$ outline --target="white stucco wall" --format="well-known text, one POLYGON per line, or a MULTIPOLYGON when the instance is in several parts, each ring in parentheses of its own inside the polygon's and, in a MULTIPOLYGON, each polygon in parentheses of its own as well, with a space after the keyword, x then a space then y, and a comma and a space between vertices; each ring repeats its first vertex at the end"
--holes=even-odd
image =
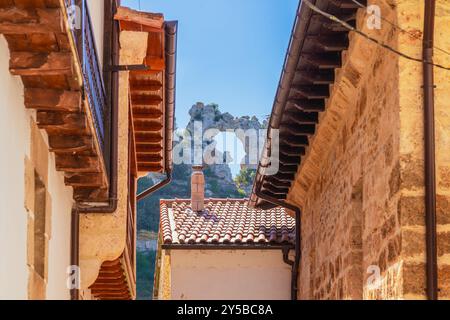
POLYGON ((190 299, 197 300, 230 300, 234 299, 241 300, 256 299, 269 300, 290 300, 290 282, 291 276, 290 267, 283 262, 281 250, 171 250, 171 297, 175 300, 186 300, 190 299))
POLYGON ((104 0, 87 0, 88 6, 90 13, 92 25, 94 30, 94 34, 96 46, 99 58, 100 65, 103 66, 103 54, 104 50, 103 46, 104 40, 104 0))
POLYGON ((0 36, 0 159, 0 253, 0 299, 26 299, 28 274, 26 261, 27 225, 27 215, 24 205, 24 171, 25 167, 24 156, 29 153, 30 131, 29 122, 30 112, 25 110, 23 102, 23 86, 20 78, 11 76, 9 72, 9 51, 7 43, 3 36, 0 36))
MULTIPOLYGON (((27 212, 25 208, 25 184, 24 180, 25 166, 25 157, 30 158, 30 147, 31 133, 30 122, 34 115, 34 111, 26 110, 23 101, 23 86, 20 77, 11 76, 9 72, 9 51, 7 43, 3 36, 0 36, 0 178, 0 282, 0 299, 27 299, 28 293, 27 244, 27 212)), ((55 170, 54 155, 50 153, 48 167, 48 191, 51 197, 51 237, 49 243, 47 299, 70 299, 69 292, 66 286, 66 269, 70 262, 70 229, 72 201, 72 189, 65 186, 62 174, 55 170)), ((43 131, 44 140, 47 136, 43 131)))
POLYGON ((51 154, 49 161, 49 183, 48 190, 52 199, 52 207, 51 211, 52 215, 51 224, 51 238, 49 242, 48 272, 47 299, 55 300, 66 299, 70 299, 70 293, 66 285, 67 275, 67 268, 70 264, 70 246, 71 224, 71 213, 73 205, 73 189, 65 186, 63 175, 55 170, 54 154, 51 154))

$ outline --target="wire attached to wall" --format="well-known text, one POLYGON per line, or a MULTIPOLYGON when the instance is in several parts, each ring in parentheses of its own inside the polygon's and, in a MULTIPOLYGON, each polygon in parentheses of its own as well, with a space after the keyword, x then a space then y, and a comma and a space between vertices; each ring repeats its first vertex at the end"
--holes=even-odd
MULTIPOLYGON (((403 33, 407 34, 411 37, 418 40, 422 40, 422 37, 417 34, 407 30, 403 28, 391 21, 383 17, 379 14, 375 13, 373 13, 373 15, 389 24, 403 33)), ((350 0, 354 3, 360 7, 366 9, 369 7, 365 5, 356 0, 350 0)), ((438 47, 434 46, 433 48, 444 53, 450 56, 450 52, 438 47)))
POLYGON ((429 64, 434 66, 434 67, 446 70, 450 70, 450 67, 448 67, 421 59, 410 56, 384 43, 384 42, 372 37, 365 33, 359 30, 342 20, 333 15, 326 12, 320 9, 307 0, 302 0, 302 2, 306 4, 310 9, 319 14, 327 18, 332 21, 337 22, 350 31, 353 31, 358 34, 362 36, 372 42, 406 59, 417 62, 429 64))

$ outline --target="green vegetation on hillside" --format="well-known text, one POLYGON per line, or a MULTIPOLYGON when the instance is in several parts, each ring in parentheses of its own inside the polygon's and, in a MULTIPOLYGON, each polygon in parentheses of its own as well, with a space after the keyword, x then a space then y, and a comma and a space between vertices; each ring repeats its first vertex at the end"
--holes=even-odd
POLYGON ((152 299, 153 289, 153 277, 155 265, 156 251, 145 251, 147 252, 138 251, 136 255, 137 281, 137 298, 140 300, 145 300, 152 299))

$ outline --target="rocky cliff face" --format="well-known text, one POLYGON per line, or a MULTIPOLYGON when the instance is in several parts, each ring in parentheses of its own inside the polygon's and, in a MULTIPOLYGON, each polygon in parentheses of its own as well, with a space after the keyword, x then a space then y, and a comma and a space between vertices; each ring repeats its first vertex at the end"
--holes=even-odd
MULTIPOLYGON (((138 204, 138 230, 144 230, 158 232, 159 224, 159 199, 190 198, 190 177, 193 167, 189 164, 179 164, 174 166, 171 183, 138 204)), ((247 170, 234 181, 229 165, 224 163, 205 166, 204 172, 206 184, 205 189, 205 196, 216 198, 246 198, 251 190, 252 179, 247 170)), ((194 121, 202 121, 203 131, 213 128, 223 131, 229 129, 260 129, 265 127, 266 123, 260 123, 256 117, 243 117, 237 118, 228 113, 221 113, 218 106, 214 104, 205 105, 197 102, 189 111, 191 118, 186 129, 193 133, 194 121)), ((139 251, 137 253, 137 278, 138 298, 147 299, 151 296, 155 253, 153 249, 154 241, 152 237, 138 236, 139 251)), ((165 177, 163 175, 154 174, 140 179, 138 185, 139 192, 153 185, 165 177)), ((212 142, 205 141, 204 146, 212 142)), ((144 232, 139 232, 140 236, 144 232)), ((217 154, 221 153, 216 150, 217 154)))
MULTIPOLYGON (((192 171, 190 164, 174 165, 173 178, 171 184, 139 204, 138 209, 138 228, 157 232, 159 220, 159 199, 163 197, 168 199, 173 198, 189 198, 190 194, 190 175, 192 171)), ((209 104, 197 103, 189 109, 190 120, 185 129, 193 134, 195 121, 202 121, 203 132, 209 129, 214 128, 220 131, 240 129, 244 130, 253 129, 259 130, 264 128, 268 125, 265 121, 261 123, 256 117, 235 117, 228 113, 221 113, 217 104, 209 104)), ((234 181, 228 163, 209 165, 205 166, 204 172, 206 181, 205 192, 205 197, 228 198, 239 198, 246 197, 251 190, 251 178, 241 179, 238 184, 234 181)), ((158 175, 153 175, 139 180, 139 188, 142 190, 160 180, 162 177, 158 175)), ((205 146, 211 143, 213 139, 203 142, 205 146)), ((215 150, 216 154, 220 156, 222 154, 217 150, 215 150)))
POLYGON ((214 104, 210 104, 206 105, 198 101, 198 103, 192 106, 189 112, 191 119, 187 127, 188 130, 192 130, 194 121, 202 121, 204 130, 212 128, 215 128, 221 131, 224 131, 228 129, 243 129, 241 130, 255 129, 259 130, 267 127, 267 121, 260 122, 255 116, 251 117, 250 116, 236 117, 227 112, 223 113, 220 112, 218 105, 214 104))

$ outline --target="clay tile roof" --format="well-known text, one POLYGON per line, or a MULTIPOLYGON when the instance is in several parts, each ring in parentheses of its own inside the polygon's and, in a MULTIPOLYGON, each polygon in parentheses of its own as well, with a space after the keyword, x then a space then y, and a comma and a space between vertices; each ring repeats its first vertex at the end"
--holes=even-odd
POLYGON ((190 207, 190 200, 160 200, 160 230, 164 244, 231 244, 235 245, 294 244, 295 240, 295 220, 282 208, 276 208, 264 211, 259 209, 250 208, 248 199, 205 199, 205 210, 201 212, 193 212, 190 207))

